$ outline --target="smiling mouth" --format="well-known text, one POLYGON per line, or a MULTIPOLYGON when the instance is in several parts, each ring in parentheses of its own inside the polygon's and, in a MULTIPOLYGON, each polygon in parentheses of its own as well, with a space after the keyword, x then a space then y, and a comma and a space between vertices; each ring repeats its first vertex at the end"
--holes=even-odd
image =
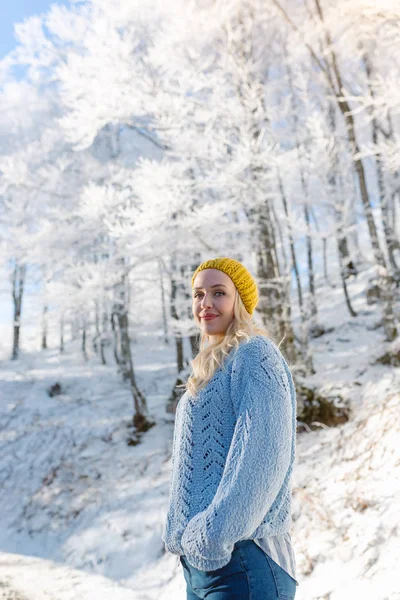
POLYGON ((217 317, 219 315, 210 315, 212 316, 208 316, 200 317, 204 320, 211 320, 217 317))

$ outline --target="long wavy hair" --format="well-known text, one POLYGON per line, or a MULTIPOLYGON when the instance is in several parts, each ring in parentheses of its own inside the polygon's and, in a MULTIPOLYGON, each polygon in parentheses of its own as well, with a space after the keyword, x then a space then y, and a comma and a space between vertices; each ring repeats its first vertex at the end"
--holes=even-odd
POLYGON ((220 338, 217 343, 209 344, 208 335, 200 331, 200 338, 199 351, 196 357, 191 361, 192 371, 186 383, 186 388, 192 396, 205 386, 215 373, 218 368, 223 368, 223 364, 225 359, 232 350, 238 348, 240 344, 250 339, 250 337, 257 335, 263 335, 272 339, 267 330, 255 324, 252 317, 247 311, 237 290, 235 288, 234 313, 234 317, 225 334, 221 334, 220 338))

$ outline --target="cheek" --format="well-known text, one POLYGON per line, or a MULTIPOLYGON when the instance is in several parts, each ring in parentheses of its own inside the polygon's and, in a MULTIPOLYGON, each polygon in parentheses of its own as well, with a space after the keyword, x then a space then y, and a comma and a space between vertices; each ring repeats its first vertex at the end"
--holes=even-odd
POLYGON ((226 298, 224 297, 221 302, 220 307, 228 314, 233 316, 234 306, 234 302, 235 301, 230 298, 226 298))

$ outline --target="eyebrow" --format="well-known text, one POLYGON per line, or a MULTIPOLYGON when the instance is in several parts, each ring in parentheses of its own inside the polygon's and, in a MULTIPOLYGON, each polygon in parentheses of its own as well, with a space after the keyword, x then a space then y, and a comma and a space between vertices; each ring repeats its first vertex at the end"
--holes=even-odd
MULTIPOLYGON (((223 287, 227 288, 225 287, 228 287, 223 284, 215 284, 209 287, 211 287, 212 288, 219 287, 223 287)), ((201 287, 200 287, 196 287, 194 288, 195 292, 196 290, 205 289, 201 287)))

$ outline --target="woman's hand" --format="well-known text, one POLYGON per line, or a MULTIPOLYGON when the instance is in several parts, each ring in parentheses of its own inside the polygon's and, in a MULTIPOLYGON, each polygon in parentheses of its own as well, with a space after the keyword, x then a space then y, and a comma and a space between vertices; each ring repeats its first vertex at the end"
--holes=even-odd
POLYGON ((204 511, 194 516, 189 522, 182 536, 181 543, 185 555, 189 557, 199 557, 206 560, 218 560, 219 564, 222 560, 225 564, 216 568, 220 568, 229 562, 234 548, 234 543, 224 546, 221 539, 210 535, 210 531, 207 531, 205 526, 206 512, 204 511))

